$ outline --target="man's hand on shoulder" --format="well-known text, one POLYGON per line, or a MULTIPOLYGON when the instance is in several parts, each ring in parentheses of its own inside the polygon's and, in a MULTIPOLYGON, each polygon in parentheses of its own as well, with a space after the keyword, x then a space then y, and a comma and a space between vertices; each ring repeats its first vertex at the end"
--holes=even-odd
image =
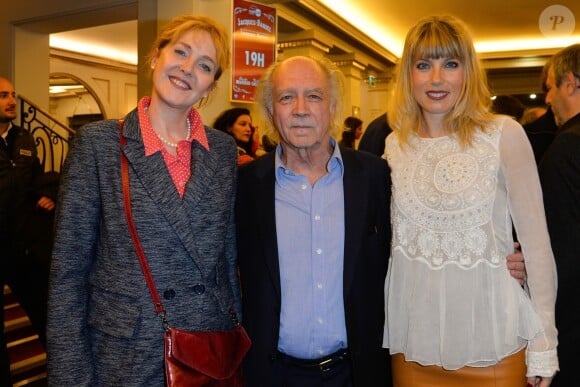
POLYGON ((507 267, 512 277, 516 279, 522 286, 525 284, 527 275, 525 265, 525 259, 521 250, 519 243, 515 241, 514 248, 515 248, 514 253, 507 256, 507 267))

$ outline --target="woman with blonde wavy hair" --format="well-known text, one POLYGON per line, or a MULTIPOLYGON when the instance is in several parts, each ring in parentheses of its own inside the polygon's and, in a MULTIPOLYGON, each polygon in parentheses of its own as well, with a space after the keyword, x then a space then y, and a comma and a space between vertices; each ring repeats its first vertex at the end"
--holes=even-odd
POLYGON ((490 97, 484 72, 477 57, 470 35, 463 23, 451 16, 435 16, 421 20, 408 32, 396 80, 395 92, 388 115, 393 132, 386 140, 385 155, 391 169, 393 189, 391 217, 393 228, 390 265, 385 285, 386 303, 384 346, 391 349, 395 386, 527 386, 548 386, 558 367, 557 352, 557 333, 554 323, 554 308, 557 283, 555 265, 546 226, 542 197, 533 154, 523 128, 511 118, 492 114, 489 109, 490 97), (513 250, 512 219, 526 259, 529 294, 509 274, 503 258, 513 250))

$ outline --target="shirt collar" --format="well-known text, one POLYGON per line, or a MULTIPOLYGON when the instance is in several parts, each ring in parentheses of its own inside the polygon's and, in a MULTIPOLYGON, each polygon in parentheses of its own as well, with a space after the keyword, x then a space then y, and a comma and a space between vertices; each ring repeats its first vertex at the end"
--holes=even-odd
POLYGON ((6 130, 2 135, 2 138, 6 140, 6 139, 8 135, 8 134, 12 128, 13 126, 12 122, 9 122, 8 126, 6 130))
MULTIPOLYGON (((148 156, 158 151, 163 151, 165 148, 163 144, 156 135, 152 127, 147 110, 151 102, 151 97, 145 96, 138 102, 138 114, 145 150, 145 154, 148 156)), ((195 108, 191 108, 188 114, 191 130, 191 134, 189 139, 185 140, 189 142, 197 141, 201 145, 208 151, 210 150, 209 145, 201 116, 195 108)))
MULTIPOLYGON (((344 165, 340 149, 335 139, 331 136, 330 141, 333 148, 333 152, 327 164, 327 172, 330 173, 336 170, 343 178, 344 174, 344 165)), ((286 166, 282 160, 282 147, 279 143, 275 150, 275 170, 276 180, 280 181, 279 177, 282 175, 294 175, 294 173, 291 169, 286 166)))

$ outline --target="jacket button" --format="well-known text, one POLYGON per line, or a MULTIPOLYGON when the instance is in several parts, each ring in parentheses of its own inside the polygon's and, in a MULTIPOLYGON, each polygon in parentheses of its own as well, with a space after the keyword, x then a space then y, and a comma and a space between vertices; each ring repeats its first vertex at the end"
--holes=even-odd
POLYGON ((165 290, 163 294, 164 299, 168 300, 172 300, 175 296, 176 293, 175 292, 173 289, 167 289, 169 290, 165 290))
POLYGON ((196 295, 200 295, 204 293, 205 291, 205 286, 201 284, 198 284, 193 287, 193 290, 196 295))

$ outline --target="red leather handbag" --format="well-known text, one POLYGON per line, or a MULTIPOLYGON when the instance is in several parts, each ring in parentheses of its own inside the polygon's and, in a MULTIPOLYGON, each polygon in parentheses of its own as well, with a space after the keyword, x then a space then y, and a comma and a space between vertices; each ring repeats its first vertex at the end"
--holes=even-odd
MULTIPOLYGON (((200 387, 204 386, 221 387, 244 387, 241 364, 243 358, 251 346, 251 342, 245 330, 239 323, 234 310, 230 312, 235 327, 230 331, 193 332, 181 330, 171 327, 166 318, 166 314, 155 285, 135 227, 133 221, 130 199, 128 168, 128 161, 121 150, 121 173, 125 211, 129 228, 144 275, 146 279, 156 312, 161 319, 165 332, 165 361, 166 383, 167 387, 200 387)), ((122 146, 125 140, 122 135, 123 121, 119 120, 122 146)))
POLYGON ((165 333, 165 360, 166 380, 168 386, 207 386, 240 387, 244 386, 242 375, 241 362, 250 345, 250 341, 245 331, 241 325, 237 325, 233 330, 224 332, 191 332, 170 328, 165 333))

